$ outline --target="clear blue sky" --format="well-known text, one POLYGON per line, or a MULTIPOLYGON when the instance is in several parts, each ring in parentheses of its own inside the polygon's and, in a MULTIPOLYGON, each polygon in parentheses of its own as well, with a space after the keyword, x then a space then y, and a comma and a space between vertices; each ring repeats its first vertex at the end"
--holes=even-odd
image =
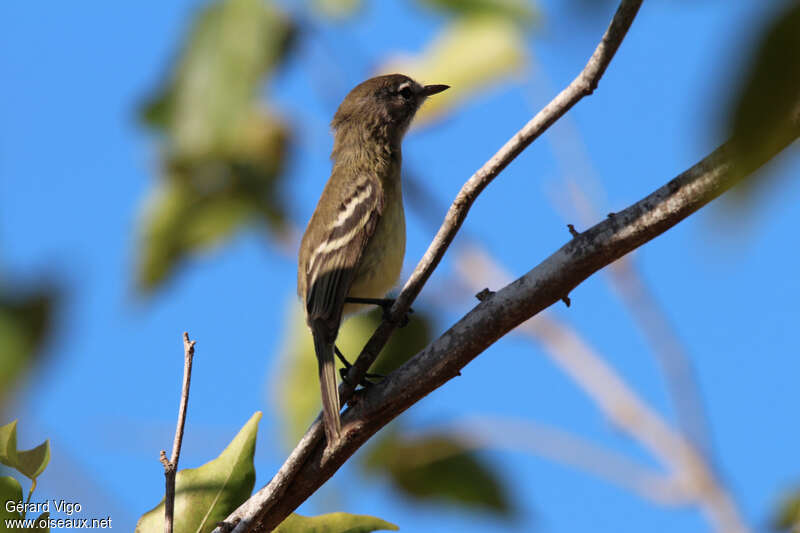
MULTIPOLYGON (((0 5, 0 255, 4 271, 20 279, 55 273, 65 286, 64 303, 45 365, 18 398, 9 415, 19 418, 21 447, 52 439, 52 463, 40 480, 39 496, 78 501, 87 517, 112 515, 115 527, 131 531, 138 516, 159 501, 164 483, 157 451, 172 444, 184 329, 199 341, 182 467, 196 466, 215 456, 255 410, 264 410, 256 455, 257 487, 269 480, 285 454, 276 426, 273 386, 285 328, 285 311, 294 297, 296 263, 255 232, 239 234, 232 242, 188 264, 174 281, 147 301, 133 292, 134 238, 140 207, 157 178, 156 143, 135 121, 137 105, 162 78, 199 1, 135 2, 60 3, 4 2, 0 5)), ((636 260, 688 349, 698 374, 709 416, 718 468, 752 526, 762 530, 780 493, 800 481, 800 427, 797 423, 798 334, 800 186, 797 151, 783 155, 767 169, 775 178, 744 215, 716 203, 637 251, 636 260)), ((605 193, 597 199, 602 213, 622 209, 698 161, 721 141, 716 121, 729 94, 729 80, 768 17, 761 0, 681 2, 648 0, 597 92, 568 115, 585 153, 570 153, 573 164, 584 156, 605 193)), ((310 514, 337 509, 376 515, 401 525, 401 531, 707 531, 707 525, 694 509, 665 509, 585 474, 525 454, 492 452, 486 454, 510 485, 522 514, 514 523, 406 502, 379 481, 364 482, 354 469, 345 468, 301 511, 310 514)), ((293 218, 304 224, 328 174, 331 140, 326 127, 338 101, 390 52, 420 50, 444 20, 410 2, 372 1, 357 19, 321 31, 296 53, 267 90, 298 135, 287 180, 293 218), (312 85, 312 67, 332 57, 342 78, 330 86, 312 85)), ((543 2, 544 25, 528 39, 532 63, 524 78, 482 94, 441 123, 407 138, 404 163, 427 181, 441 203, 449 202, 464 180, 585 64, 614 7, 597 8, 598 14, 578 16, 562 1, 543 2)), ((509 337, 490 349, 453 381, 402 416, 424 428, 472 414, 519 416, 564 427, 590 440, 649 462, 645 454, 610 426, 587 399, 530 343, 509 337), (486 398, 474 393, 495 381, 498 389, 486 398)), ((562 175, 551 140, 572 134, 560 126, 530 148, 480 197, 465 226, 516 276, 525 272, 568 240, 565 222, 551 201, 562 175)), ((558 308, 648 401, 667 413, 669 403, 657 367, 643 338, 601 274, 574 290, 571 309, 558 308)), ((405 270, 412 269, 430 240, 430 228, 411 218, 405 270)), ((440 318, 440 331, 474 303, 466 297, 440 318)), ((431 285, 444 282, 453 265, 445 260, 431 285)), ((415 307, 429 307, 424 291, 415 307)))

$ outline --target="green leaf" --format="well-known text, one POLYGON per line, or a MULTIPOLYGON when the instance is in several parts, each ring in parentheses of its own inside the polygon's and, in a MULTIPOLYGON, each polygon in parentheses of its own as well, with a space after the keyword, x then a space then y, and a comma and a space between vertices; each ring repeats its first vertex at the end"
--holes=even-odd
POLYGON ((32 364, 40 353, 48 332, 51 328, 53 309, 56 299, 56 292, 52 287, 45 285, 22 291, 14 291, 6 289, 7 283, 1 283, 0 288, 0 407, 6 395, 14 389, 14 385, 32 364))
POLYGON ((0 426, 0 463, 10 467, 15 468, 17 463, 17 440, 16 433, 17 419, 5 425, 0 426))
POLYGON ((787 494, 779 505, 772 520, 772 528, 779 531, 795 531, 792 529, 800 527, 800 489, 788 494, 787 494))
POLYGON ((16 468, 24 475, 30 479, 34 480, 42 473, 48 464, 50 459, 50 452, 49 439, 41 444, 29 450, 17 452, 17 464, 16 468))
POLYGON ((440 83, 450 85, 450 89, 428 100, 416 115, 415 124, 425 123, 452 109, 455 105, 485 89, 499 84, 520 71, 526 60, 525 43, 520 29, 515 23, 506 18, 494 16, 472 16, 458 19, 448 25, 419 56, 394 59, 380 69, 382 73, 402 72, 423 83, 432 84, 440 83))
POLYGON ((15 478, 8 476, 0 476, 0 524, 4 524, 4 519, 17 519, 22 518, 22 514, 14 510, 10 511, 6 509, 6 502, 12 501, 15 502, 22 502, 22 488, 20 484, 15 478))
POLYGON ((396 488, 413 499, 445 502, 465 507, 472 510, 483 510, 510 517, 513 511, 507 491, 499 477, 488 464, 481 460, 478 455, 464 446, 458 439, 446 434, 433 433, 412 438, 403 437, 395 430, 388 433, 370 449, 364 460, 363 466, 367 472, 387 474, 396 488))
MULTIPOLYGON (((800 61, 796 60, 800 48, 800 3, 788 2, 789 9, 780 14, 767 29, 758 45, 754 58, 741 73, 742 80, 741 88, 730 109, 728 129, 732 138, 740 171, 736 179, 744 178, 766 154, 773 152, 776 147, 781 145, 788 135, 796 135, 798 117, 800 113, 800 61)), ((757 178, 748 180, 747 184, 758 184, 763 173, 753 175, 757 178)), ((738 191, 747 193, 753 192, 745 188, 738 191)))
MULTIPOLYGON (((293 299, 287 313, 289 330, 285 336, 286 340, 280 358, 282 368, 275 374, 280 378, 271 388, 277 395, 273 403, 281 407, 279 413, 284 425, 287 445, 293 445, 308 427, 321 408, 320 394, 308 391, 319 391, 317 363, 311 335, 298 302, 293 299)), ((410 315, 410 323, 392 336, 370 371, 386 375, 398 367, 428 344, 431 340, 432 318, 424 313, 417 312, 410 315)), ((382 312, 378 309, 369 312, 354 315, 343 321, 336 343, 346 358, 353 362, 382 320, 382 312)), ((342 366, 337 360, 338 369, 342 366)))
POLYGON ((530 0, 420 0, 423 4, 458 15, 485 15, 502 16, 514 21, 527 24, 533 22, 536 17, 536 13, 530 0))
POLYGON ((17 449, 17 436, 16 434, 17 420, 0 427, 0 463, 15 469, 30 479, 35 480, 45 468, 49 462, 50 456, 49 440, 29 450, 21 450, 17 449))
MULTIPOLYGON (((176 477, 175 517, 175 533, 200 533, 213 530, 217 522, 223 520, 250 496, 255 480, 255 472, 253 461, 258 423, 262 416, 261 412, 256 412, 219 456, 199 468, 180 470, 176 477)), ((139 533, 162 533, 164 526, 164 502, 163 497, 161 503, 140 518, 135 531, 139 533)))
POLYGON ((375 517, 364 515, 355 515, 342 512, 338 512, 312 517, 308 517, 296 514, 291 515, 275 529, 275 533, 368 533, 373 531, 386 530, 396 531, 400 528, 395 525, 375 517))

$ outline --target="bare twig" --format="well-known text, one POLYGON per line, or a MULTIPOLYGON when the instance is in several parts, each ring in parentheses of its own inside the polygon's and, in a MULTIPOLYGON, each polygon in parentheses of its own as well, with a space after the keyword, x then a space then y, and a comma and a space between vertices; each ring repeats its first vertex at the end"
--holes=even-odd
POLYGON ((173 529, 175 493, 175 483, 183 437, 189 394, 195 342, 190 340, 188 333, 184 331, 183 335, 184 355, 184 369, 181 396, 179 407, 178 419, 174 438, 171 458, 167 461, 166 451, 161 449, 160 460, 163 465, 166 483, 165 506, 165 522, 164 529, 165 533, 172 533, 173 529))
MULTIPOLYGON (((528 146, 579 101, 594 91, 625 36, 642 4, 642 0, 622 0, 610 24, 587 64, 578 76, 518 132, 462 186, 446 215, 444 221, 429 247, 399 294, 390 312, 390 320, 384 321, 370 339, 348 374, 348 383, 359 383, 395 329, 399 319, 405 314, 440 261, 466 218, 470 208, 478 196, 501 171, 505 168, 528 146)), ((347 398, 352 392, 352 387, 345 384, 341 393, 347 398)))

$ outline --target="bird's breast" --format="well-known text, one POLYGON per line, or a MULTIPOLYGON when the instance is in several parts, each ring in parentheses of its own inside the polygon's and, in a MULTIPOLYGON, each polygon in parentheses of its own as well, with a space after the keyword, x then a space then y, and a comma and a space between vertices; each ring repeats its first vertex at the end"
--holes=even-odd
MULTIPOLYGON (((384 207, 384 211, 377 224, 375 231, 367 244, 361 258, 357 273, 352 283, 348 296, 367 298, 383 298, 396 284, 400 276, 404 260, 406 233, 402 196, 398 179, 396 194, 387 195, 388 202, 384 207)), ((358 310, 364 306, 360 304, 345 304, 344 314, 349 314, 358 310)))

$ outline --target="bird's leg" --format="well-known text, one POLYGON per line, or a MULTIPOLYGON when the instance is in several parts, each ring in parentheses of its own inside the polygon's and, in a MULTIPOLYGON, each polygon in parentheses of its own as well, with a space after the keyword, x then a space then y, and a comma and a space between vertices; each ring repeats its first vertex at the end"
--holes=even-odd
MULTIPOLYGON (((334 346, 336 356, 337 356, 344 366, 340 371, 340 376, 343 381, 347 381, 347 375, 352 365, 342 354, 338 347, 334 346)), ((360 386, 368 387, 375 384, 368 379, 382 379, 386 377, 380 374, 366 373, 359 383, 360 386)))
MULTIPOLYGON (((352 303, 374 305, 381 307, 383 312, 383 319, 388 320, 389 316, 389 312, 395 301, 393 298, 376 298, 354 297, 345 297, 345 303, 352 303)), ((406 326, 409 322, 409 316, 407 315, 414 313, 413 309, 409 308, 407 312, 403 316, 398 324, 401 328, 406 326)))

